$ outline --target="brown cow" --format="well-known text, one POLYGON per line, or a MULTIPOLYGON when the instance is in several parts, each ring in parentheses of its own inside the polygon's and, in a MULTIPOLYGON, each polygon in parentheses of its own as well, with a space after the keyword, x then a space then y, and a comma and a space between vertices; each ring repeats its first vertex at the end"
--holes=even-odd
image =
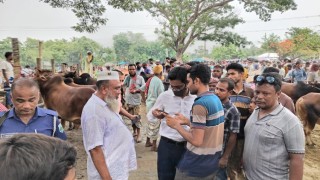
POLYGON ((38 83, 40 87, 40 91, 42 96, 44 100, 45 105, 48 109, 52 109, 58 112, 59 116, 61 117, 63 126, 65 125, 65 121, 69 121, 76 124, 80 124, 80 119, 83 107, 95 91, 94 89, 87 87, 72 87, 65 84, 63 80, 63 77, 55 75, 49 70, 39 70, 36 74, 35 79, 38 83))
POLYGON ((307 94, 312 92, 319 93, 320 93, 320 84, 307 84, 301 81, 297 82, 299 83, 287 83, 283 82, 282 84, 281 91, 287 95, 292 99, 294 103, 301 97, 307 94))
POLYGON ((303 96, 297 100, 296 105, 296 115, 299 117, 303 124, 306 137, 306 141, 307 145, 314 145, 314 143, 311 138, 311 132, 314 128, 316 124, 320 124, 320 93, 310 93, 304 96, 303 96))

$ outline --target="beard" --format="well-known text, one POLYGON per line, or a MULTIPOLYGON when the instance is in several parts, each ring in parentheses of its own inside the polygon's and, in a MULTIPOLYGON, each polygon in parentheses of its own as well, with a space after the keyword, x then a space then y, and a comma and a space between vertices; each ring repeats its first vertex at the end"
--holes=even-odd
POLYGON ((109 97, 110 96, 106 96, 104 100, 107 104, 108 106, 111 110, 112 111, 116 113, 119 113, 119 111, 120 109, 119 110, 120 105, 119 107, 119 103, 118 99, 109 97))
POLYGON ((134 77, 136 74, 137 73, 131 74, 129 72, 130 76, 130 77, 134 77))

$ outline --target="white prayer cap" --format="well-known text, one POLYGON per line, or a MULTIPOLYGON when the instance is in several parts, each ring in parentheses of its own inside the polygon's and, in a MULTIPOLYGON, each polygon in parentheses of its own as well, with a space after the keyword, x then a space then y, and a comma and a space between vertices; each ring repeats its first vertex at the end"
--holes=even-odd
POLYGON ((97 81, 104 80, 119 80, 119 73, 115 71, 99 71, 97 74, 97 81))

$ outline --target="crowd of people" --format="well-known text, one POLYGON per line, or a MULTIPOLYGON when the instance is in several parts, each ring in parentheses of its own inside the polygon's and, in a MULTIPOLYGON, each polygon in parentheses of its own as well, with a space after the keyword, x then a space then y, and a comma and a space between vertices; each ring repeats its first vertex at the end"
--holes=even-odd
MULTIPOLYGON (((157 153, 157 169, 158 179, 163 180, 175 179, 179 180, 212 179, 224 180, 229 179, 302 179, 303 173, 303 160, 305 151, 304 134, 302 125, 294 113, 294 106, 292 100, 286 95, 281 92, 282 81, 291 82, 305 81, 309 83, 318 83, 320 74, 318 62, 306 63, 302 67, 302 61, 286 59, 279 61, 258 61, 251 59, 235 62, 205 63, 191 62, 183 64, 172 58, 166 58, 163 63, 150 59, 145 63, 136 62, 127 66, 128 74, 120 70, 109 67, 99 69, 96 73, 97 82, 95 92, 83 108, 81 119, 84 146, 87 154, 87 165, 88 179, 128 179, 130 171, 138 168, 134 143, 141 143, 143 135, 141 129, 146 126, 146 138, 145 147, 149 147, 157 153), (141 105, 146 103, 146 125, 141 122, 141 105)), ((12 59, 12 55, 6 55, 5 66, 1 66, 4 79, 4 85, 12 84, 9 93, 13 106, 10 110, 0 114, 0 137, 4 140, 0 148, 0 156, 9 157, 11 152, 9 148, 14 148, 20 139, 27 139, 28 135, 16 135, 23 133, 35 133, 54 137, 65 140, 66 136, 55 111, 37 107, 40 96, 39 87, 35 81, 29 78, 20 78, 10 83, 11 69, 8 64, 12 59)), ((47 148, 53 143, 62 144, 56 147, 65 146, 63 151, 75 151, 70 145, 62 141, 53 142, 53 138, 36 135, 30 145, 26 142, 25 146, 43 146, 47 148), (46 138, 50 138, 47 143, 41 142, 46 138)), ((63 171, 65 177, 73 175, 75 153, 71 153, 71 160, 63 171)), ((25 176, 14 175, 14 168, 7 173, 5 169, 1 169, 0 173, 11 179, 20 179, 25 176)), ((9 159, 2 163, 10 163, 9 159)), ((39 177, 35 175, 30 177, 39 177)))

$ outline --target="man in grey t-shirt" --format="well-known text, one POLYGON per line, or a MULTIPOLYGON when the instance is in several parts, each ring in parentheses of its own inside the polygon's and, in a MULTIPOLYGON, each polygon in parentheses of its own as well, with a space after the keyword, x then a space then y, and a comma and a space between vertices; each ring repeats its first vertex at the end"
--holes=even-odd
POLYGON ((256 77, 255 101, 258 108, 255 109, 248 120, 244 129, 245 133, 245 141, 243 157, 244 169, 248 180, 255 179, 269 179, 282 180, 294 177, 297 179, 302 180, 303 172, 303 161, 305 150, 304 134, 302 125, 297 117, 290 111, 282 106, 278 101, 281 91, 281 78, 279 74, 275 73, 266 73, 256 77))

